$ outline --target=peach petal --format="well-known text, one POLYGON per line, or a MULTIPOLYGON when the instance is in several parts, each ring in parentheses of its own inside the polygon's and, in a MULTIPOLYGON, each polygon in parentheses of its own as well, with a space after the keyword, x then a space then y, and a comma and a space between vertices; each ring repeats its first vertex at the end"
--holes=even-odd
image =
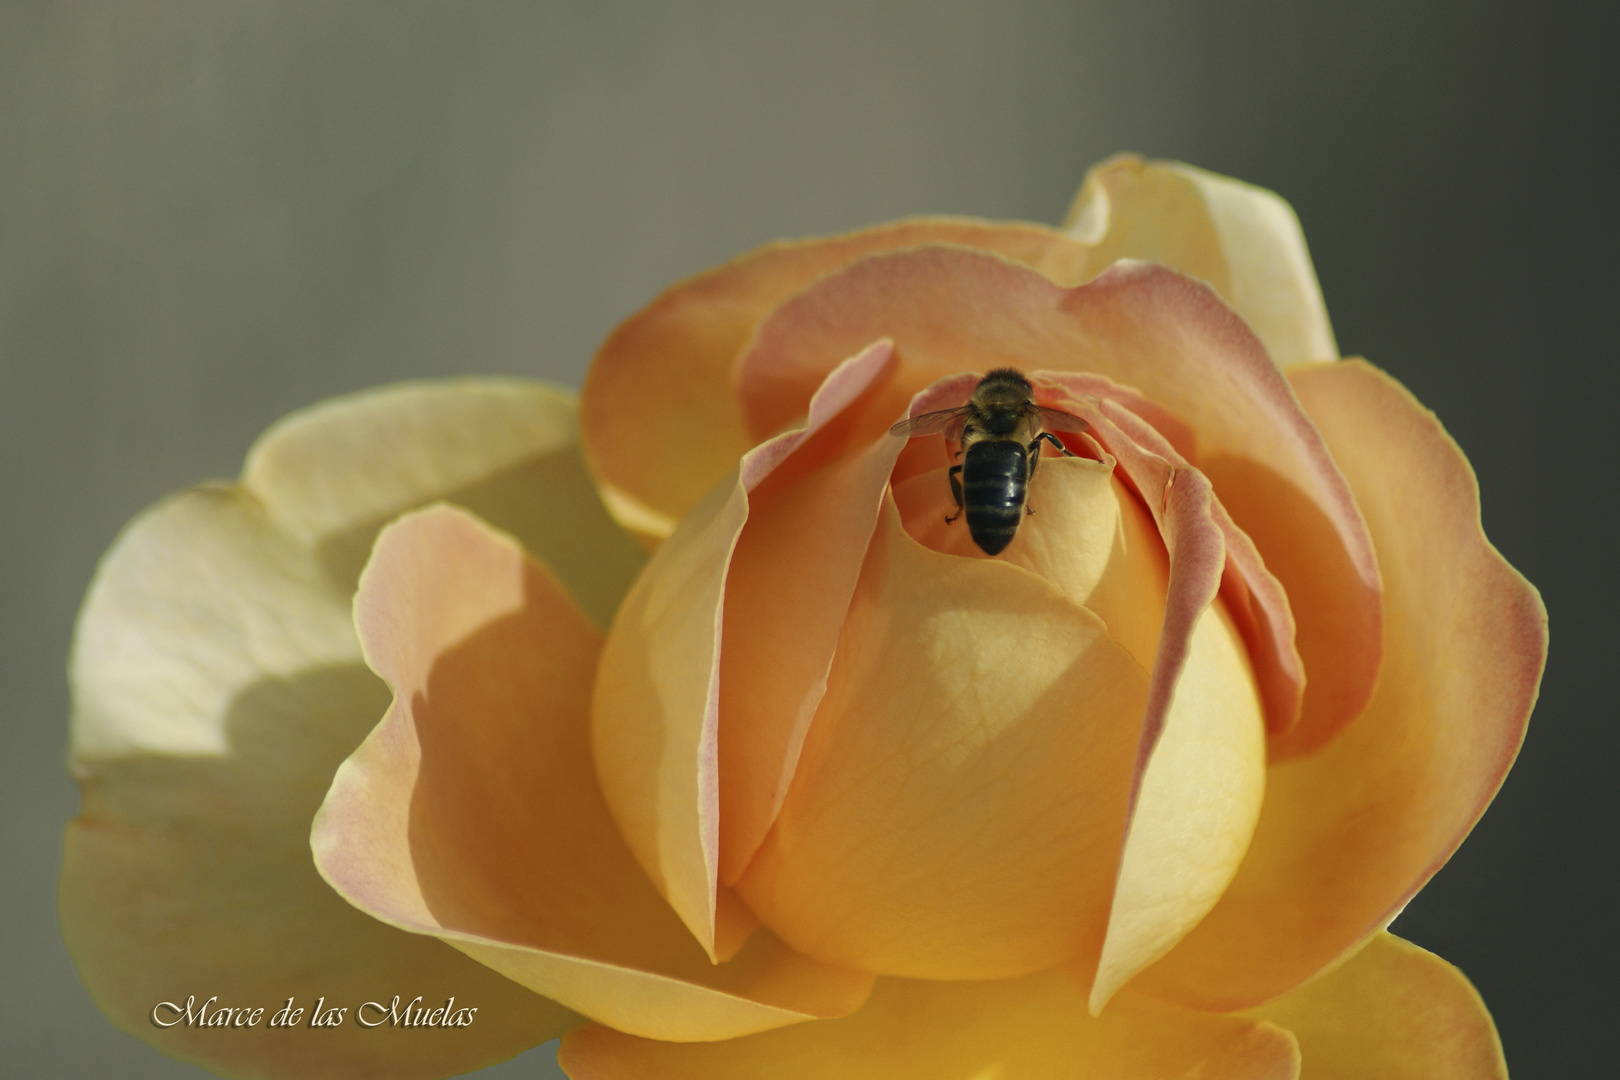
MULTIPOLYGON (((610 809, 643 869, 704 947, 714 950, 719 861, 719 751, 720 681, 725 599, 733 556, 750 514, 750 494, 782 466, 796 472, 795 454, 804 447, 811 469, 826 458, 815 436, 862 410, 869 395, 882 396, 893 367, 890 344, 881 340, 861 350, 829 376, 815 400, 805 427, 782 435, 744 454, 731 479, 716 486, 657 551, 626 599, 604 649, 593 702, 593 748, 599 778, 610 809)), ((781 749, 785 735, 762 748, 752 747, 764 761, 745 758, 739 763, 768 794, 785 766, 767 752, 781 749)), ((814 694, 801 682, 780 695, 790 703, 781 732, 790 732, 795 716, 794 694, 814 694)), ((795 673, 813 679, 813 664, 795 673)), ((878 452, 899 453, 896 444, 878 452)))
POLYGON ((1092 273, 1086 247, 1053 230, 1028 224, 995 224, 962 219, 936 218, 903 221, 839 236, 769 245, 676 285, 615 330, 593 360, 582 394, 582 413, 587 457, 620 524, 651 542, 661 541, 752 445, 802 415, 810 393, 800 400, 798 410, 764 433, 751 435, 743 424, 733 388, 733 365, 760 321, 783 300, 821 276, 867 253, 943 241, 988 250, 1032 266, 1058 281, 1077 282, 1092 273))
POLYGON ((1176 162, 1144 160, 1135 154, 1120 154, 1091 169, 1064 220, 1065 231, 1094 248, 1094 264, 1102 268, 1122 258, 1157 262, 1210 283, 1254 330, 1277 365, 1286 368, 1303 362, 1336 360, 1339 355, 1300 224, 1291 207, 1272 191, 1176 162))
POLYGON ((878 387, 799 446, 796 452, 749 492, 748 519, 735 548, 726 581, 719 706, 720 811, 720 876, 728 886, 739 879, 780 811, 813 717, 823 697, 839 637, 901 444, 885 434, 898 413, 893 388, 878 387))
POLYGON ((1094 1076, 1122 1080, 1295 1080, 1301 1056, 1291 1036, 1268 1022, 1193 1013, 1125 996, 1099 1018, 1088 1017, 1081 993, 1061 975, 1049 971, 1014 980, 987 982, 922 982, 882 979, 866 1007, 848 1018, 798 1026, 726 1042, 675 1046, 634 1038, 596 1025, 577 1029, 564 1038, 558 1061, 577 1080, 740 1080, 769 1076, 773 1080, 991 1080, 1050 1080, 1057 1077, 1094 1076))
POLYGON ((387 708, 387 689, 363 666, 349 611, 355 578, 381 516, 439 496, 471 501, 531 536, 546 534, 525 525, 541 515, 563 515, 602 562, 577 561, 574 570, 600 578, 597 601, 611 612, 615 550, 633 560, 616 572, 625 580, 639 558, 602 512, 579 463, 568 396, 550 388, 505 379, 387 387, 316 406, 277 425, 255 445, 243 485, 203 487, 168 499, 132 522, 101 563, 79 618, 70 670, 74 698, 71 767, 83 790, 83 811, 66 832, 60 899, 63 935, 94 998, 119 1027, 175 1056, 237 1076, 440 1076, 500 1061, 577 1023, 577 1017, 440 943, 378 923, 346 904, 319 878, 309 857, 309 824, 336 768, 387 708), (477 1025, 454 1032, 366 1031, 352 1021, 330 1030, 232 1029, 156 1028, 149 1015, 156 1002, 217 993, 220 1005, 279 1004, 292 994, 306 1011, 320 996, 347 1005, 401 994, 480 1008, 477 1025))
POLYGON ((1272 742, 1273 757, 1301 756, 1327 743, 1362 711, 1378 672, 1382 589, 1364 524, 1342 476, 1284 379, 1247 326, 1206 286, 1157 265, 1121 263, 1077 289, 1066 289, 1021 266, 982 252, 935 246, 869 256, 827 276, 782 305, 762 324, 739 366, 739 390, 752 432, 772 431, 800 412, 834 358, 881 334, 893 338, 903 364, 896 381, 913 386, 945 374, 1005 364, 1026 370, 1088 372, 1134 388, 1198 431, 1199 466, 1291 599, 1298 647, 1307 675, 1300 721, 1291 733, 1272 742))
POLYGON ((749 906, 794 948, 817 959, 883 973, 934 978, 994 978, 1036 970, 1100 947, 1122 836, 1147 687, 1146 674, 1096 619, 1037 576, 997 560, 966 560, 928 550, 907 536, 892 501, 887 501, 843 629, 828 685, 777 823, 737 886, 749 906))
POLYGON ((1362 361, 1298 369, 1289 377, 1347 476, 1373 536, 1387 589, 1385 662, 1374 697, 1362 718, 1320 754, 1270 769, 1267 797, 1248 856, 1225 896, 1199 927, 1133 985, 1192 1005, 1224 1011, 1256 1005, 1293 988, 1387 924, 1457 847, 1496 792, 1521 743, 1546 656, 1545 611, 1535 590, 1492 549, 1481 531, 1476 483, 1464 457, 1431 414, 1391 378, 1362 361))
POLYGON ((1250 1014, 1291 1031, 1312 1077, 1322 1080, 1362 1080, 1368 1076, 1393 1080, 1508 1080, 1501 1044, 1484 1003, 1462 972, 1439 957, 1388 933, 1380 933, 1344 964, 1250 1014))
POLYGON ((856 1008, 866 995, 871 978, 805 961, 761 933, 730 964, 715 966, 652 887, 619 837, 593 778, 588 739, 589 699, 601 637, 555 579, 516 544, 462 511, 440 506, 407 516, 384 531, 361 581, 354 614, 368 662, 395 691, 387 716, 338 770, 310 837, 318 869, 345 900, 392 926, 439 938, 523 985, 620 1029, 667 1040, 724 1038, 856 1008))

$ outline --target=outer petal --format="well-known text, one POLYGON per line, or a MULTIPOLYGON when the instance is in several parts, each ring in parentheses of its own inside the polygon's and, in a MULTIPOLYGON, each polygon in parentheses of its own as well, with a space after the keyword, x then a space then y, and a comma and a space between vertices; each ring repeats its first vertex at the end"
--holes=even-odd
POLYGON ((1210 283, 1256 332, 1274 361, 1283 368, 1304 362, 1336 360, 1338 352, 1299 222, 1291 207, 1274 192, 1176 162, 1146 161, 1135 155, 1122 153, 1090 170, 1063 223, 1070 235, 1094 247, 1098 268, 1123 258, 1158 262, 1210 283))
POLYGON ((1033 971, 1100 947, 1122 837, 1147 687, 1146 674, 1095 617, 1034 575, 996 560, 966 560, 925 549, 907 535, 891 502, 878 527, 839 644, 827 691, 775 827, 737 887, 753 910, 796 949, 829 962, 915 978, 994 978, 1033 971))
MULTIPOLYGON (((722 958, 734 933, 724 925, 726 891, 718 887, 719 863, 721 653, 726 597, 733 555, 750 513, 750 493, 780 468, 791 473, 823 463, 821 433, 831 433, 875 394, 881 397, 892 369, 890 345, 881 341, 862 350, 828 378, 811 409, 806 427, 782 435, 746 454, 729 482, 717 485, 654 556, 626 599, 605 647, 593 703, 593 749, 604 795, 634 854, 656 886, 711 954, 722 958)), ((889 456, 874 469, 857 468, 875 488, 868 501, 875 502, 899 441, 882 439, 872 452, 889 456)), ((861 533, 860 516, 874 514, 852 492, 854 517, 832 551, 819 553, 843 562, 843 552, 861 533)), ((766 792, 774 790, 783 763, 778 754, 765 770, 766 792)), ((796 693, 785 693, 790 723, 799 710, 796 693)), ((822 614, 839 617, 834 600, 822 614)), ((822 568, 835 580, 840 572, 830 565, 822 568)))
POLYGON ((382 533, 355 602, 356 620, 368 661, 396 691, 388 716, 338 771, 311 835, 318 868, 346 900, 394 926, 440 937, 520 983, 621 1029, 664 1039, 724 1038, 820 1015, 841 1015, 863 1001, 871 979, 803 961, 763 934, 732 964, 716 967, 650 885, 619 837, 595 784, 588 745, 589 697, 601 638, 550 575, 516 545, 462 512, 441 506, 405 518, 382 533))
POLYGON ((1312 1080, 1361 1080, 1374 1076, 1386 1080, 1508 1080, 1500 1042, 1485 1004, 1461 971, 1439 957, 1388 933, 1379 933, 1349 961, 1249 1015, 1270 1021, 1293 1032, 1312 1080))
POLYGON ((242 480, 288 533, 313 547, 332 580, 350 595, 380 527, 405 510, 435 498, 456 502, 512 533, 560 577, 596 625, 606 627, 644 559, 632 541, 610 523, 582 463, 572 393, 550 386, 504 379, 480 378, 403 384, 328 401, 289 416, 272 427, 250 451, 242 480))
POLYGON ((1545 611, 1535 590, 1492 549, 1480 530, 1477 488, 1468 463, 1434 418, 1390 377, 1360 361, 1302 369, 1289 376, 1348 477, 1375 540, 1389 604, 1384 668, 1366 714, 1342 737, 1316 756, 1271 769, 1266 800, 1248 857, 1223 899, 1193 933, 1138 981, 1143 988, 1209 1009, 1246 1008, 1284 993, 1387 924, 1457 847, 1496 792, 1521 743, 1546 656, 1545 611))
POLYGON ((1100 1019, 1087 1017, 1083 998, 1072 983, 1052 971, 1016 980, 995 982, 914 982, 883 979, 863 1010, 846 1019, 803 1025, 723 1043, 675 1046, 638 1039, 592 1025, 566 1035, 558 1060, 574 1080, 820 1080, 829 1076, 853 1080, 1061 1080, 1081 1076, 1126 1080, 1290 1080, 1299 1075, 1299 1051, 1287 1033, 1269 1023, 1192 1013, 1122 996, 1100 1019))
POLYGON ((823 275, 867 253, 941 242, 982 248, 1035 267, 1053 279, 1073 283, 1095 272, 1086 247, 1049 228, 1022 224, 998 224, 937 217, 898 222, 840 236, 769 245, 672 287, 615 331, 599 351, 586 377, 582 407, 586 452, 611 508, 623 525, 651 541, 662 540, 752 445, 797 417, 795 413, 759 436, 747 433, 734 396, 733 368, 759 321, 783 300, 823 275))
POLYGON ((172 1054, 236 1076, 439 1076, 498 1061, 564 1030, 574 1016, 441 944, 387 927, 345 905, 315 873, 308 849, 309 823, 335 769, 386 709, 387 691, 363 666, 349 614, 354 547, 370 547, 366 521, 438 495, 470 496, 516 527, 537 515, 531 499, 574 519, 586 545, 614 552, 612 526, 589 491, 572 445, 572 408, 565 394, 504 380, 394 387, 321 406, 279 424, 254 450, 248 486, 204 488, 171 498, 134 521, 104 559, 81 612, 71 666, 74 697, 72 768, 83 789, 84 809, 67 831, 61 892, 63 934, 94 997, 119 1026, 172 1054), (156 1002, 217 995, 217 1005, 280 1005, 289 994, 307 1011, 321 997, 343 1007, 402 994, 478 1007, 478 1024, 452 1033, 361 1029, 352 1021, 328 1030, 252 1028, 155 1028, 149 1014, 156 1002), (363 513, 320 517, 308 492, 346 489, 363 513), (417 465, 398 467, 395 452, 417 465))
POLYGON ((1253 541, 1291 599, 1307 678, 1300 724, 1271 748, 1275 757, 1305 754, 1329 741, 1362 711, 1378 671, 1381 607, 1378 571, 1364 525, 1344 480, 1288 385, 1246 326, 1207 287, 1160 266, 1122 263, 1080 288, 1064 289, 1028 269, 984 253, 944 246, 867 257, 826 277, 777 309, 762 326, 739 368, 739 389, 753 432, 769 432, 799 413, 835 358, 882 334, 893 339, 902 361, 901 382, 916 385, 945 375, 1003 364, 1030 370, 1090 372, 1136 388, 1198 431, 1200 468, 1213 483, 1226 509, 1253 541))

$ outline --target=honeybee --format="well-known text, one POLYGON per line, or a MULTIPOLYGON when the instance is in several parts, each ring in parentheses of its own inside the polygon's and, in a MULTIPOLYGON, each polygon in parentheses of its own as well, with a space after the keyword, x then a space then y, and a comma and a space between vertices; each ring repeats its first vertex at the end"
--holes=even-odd
POLYGON ((1026 506, 1027 490, 1041 456, 1041 442, 1049 442, 1066 456, 1074 456, 1049 429, 1082 433, 1090 426, 1083 418, 1036 404, 1031 383, 1015 368, 993 369, 978 382, 968 402, 960 407, 917 415, 892 426, 889 434, 906 438, 939 433, 960 446, 955 455, 964 459, 949 469, 948 476, 958 512, 944 520, 951 524, 965 512, 971 538, 987 555, 997 555, 1012 541, 1023 515, 1035 512, 1026 506))

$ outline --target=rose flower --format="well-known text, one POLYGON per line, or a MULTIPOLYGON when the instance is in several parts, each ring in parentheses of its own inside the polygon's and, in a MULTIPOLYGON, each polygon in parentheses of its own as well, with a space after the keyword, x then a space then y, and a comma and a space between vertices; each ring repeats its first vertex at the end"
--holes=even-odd
POLYGON ((1393 379, 1361 360, 1339 360, 1296 219, 1276 195, 1182 166, 1118 157, 1090 174, 1063 229, 933 218, 763 249, 672 288, 614 332, 593 362, 580 404, 547 387, 492 379, 406 385, 327 403, 282 421, 254 446, 240 482, 177 494, 136 519, 101 564, 75 637, 72 763, 85 803, 66 840, 63 929, 92 993, 116 1023, 168 1053, 245 1077, 445 1077, 562 1035, 562 1066, 576 1078, 1296 1077, 1506 1075, 1490 1016, 1459 971, 1383 930, 1461 841, 1497 790, 1521 742, 1546 653, 1540 598, 1483 538, 1472 471, 1436 420, 1393 379), (964 407, 991 368, 1021 371, 1030 412, 997 483, 1028 483, 1010 542, 992 557, 970 535, 984 477, 957 496, 963 421, 906 419, 964 407))

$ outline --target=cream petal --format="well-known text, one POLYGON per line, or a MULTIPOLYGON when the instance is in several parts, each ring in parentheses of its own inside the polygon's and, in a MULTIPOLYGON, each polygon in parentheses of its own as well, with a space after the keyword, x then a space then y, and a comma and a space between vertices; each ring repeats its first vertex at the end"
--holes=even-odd
POLYGON ((1429 952, 1387 933, 1380 933, 1346 962, 1275 1001, 1248 1014, 1291 1031, 1313 1080, 1360 1080, 1375 1076, 1385 1080, 1508 1080, 1500 1041, 1484 1002, 1459 969, 1429 952))
POLYGON ((1342 737, 1312 757, 1271 768, 1265 802, 1249 853, 1225 896, 1194 931, 1132 985, 1196 1006, 1224 1011, 1256 1005, 1290 990, 1385 926, 1460 844, 1501 784, 1523 738, 1546 656, 1546 613, 1535 590, 1491 547, 1481 531, 1476 483, 1464 457, 1432 415, 1394 380, 1362 361, 1302 368, 1290 375, 1306 408, 1344 469, 1372 533, 1387 589, 1386 660, 1367 712, 1342 737))
POLYGON ((1146 161, 1135 155, 1122 153, 1091 169, 1064 220, 1063 229, 1092 248, 1098 269, 1123 258, 1158 262, 1210 283, 1254 330, 1277 365, 1284 368, 1305 362, 1337 360, 1339 354, 1300 224, 1290 205, 1270 190, 1172 161, 1146 161))
POLYGON ((806 962, 761 933, 730 963, 716 966, 654 890, 620 838, 594 780, 588 737, 589 700, 601 637, 551 575, 512 541, 457 508, 437 507, 404 517, 381 534, 354 606, 367 661, 395 690, 389 714, 338 772, 315 822, 311 841, 320 873, 352 904, 394 926, 440 938, 525 986, 623 1030, 668 1040, 724 1038, 818 1016, 841 1015, 861 1004, 871 977, 806 962))
MULTIPOLYGON (((730 480, 716 486, 655 553, 628 596, 604 647, 593 702, 592 738, 597 769, 606 801, 642 868, 701 943, 718 957, 715 918, 719 908, 721 651, 729 570, 750 511, 750 493, 781 467, 792 471, 801 446, 818 461, 816 434, 862 409, 872 394, 883 395, 893 368, 890 343, 880 340, 858 351, 827 378, 804 425, 746 453, 730 480)), ((780 756, 759 774, 769 793, 784 766, 780 756)), ((898 454, 898 440, 883 440, 878 453, 898 454)), ((790 729, 796 708, 785 714, 790 729)))
POLYGON ((354 580, 380 516, 436 497, 466 498, 518 528, 543 515, 574 519, 583 545, 609 554, 621 543, 583 477, 566 396, 545 387, 493 380, 398 386, 321 405, 283 421, 259 442, 244 485, 202 488, 173 497, 134 520, 104 558, 81 611, 70 668, 74 697, 71 763, 85 802, 65 841, 61 901, 63 934, 92 994, 116 1024, 169 1053, 240 1076, 438 1076, 499 1061, 568 1027, 575 1016, 433 940, 399 932, 352 909, 316 875, 308 847, 310 821, 338 765, 387 708, 387 689, 364 668, 348 611, 354 580), (414 1032, 365 1033, 352 1022, 326 1030, 155 1028, 149 1014, 156 1001, 217 994, 222 1005, 345 1002, 415 996, 479 1007, 478 1022, 451 1039, 414 1032), (391 451, 416 463, 392 467, 391 451))
POLYGON ((634 542, 611 523, 582 464, 573 394, 545 384, 498 378, 472 378, 434 382, 404 383, 324 402, 286 417, 266 432, 250 451, 242 480, 286 532, 315 548, 336 582, 351 594, 379 527, 406 510, 437 498, 462 505, 513 534, 559 576, 596 624, 605 628, 644 560, 634 542))
POLYGON ((823 1080, 1052 1080, 1081 1076, 1133 1080, 1294 1080, 1299 1075, 1300 1053, 1288 1033, 1267 1022, 1182 1011, 1124 994, 1099 1018, 1087 1016, 1083 997, 1069 980, 1052 970, 1015 980, 956 982, 880 981, 869 1003, 849 1018, 796 1026, 727 1042, 675 1045, 634 1038, 599 1026, 584 1026, 565 1037, 558 1060, 574 1080, 752 1080, 823 1080))

